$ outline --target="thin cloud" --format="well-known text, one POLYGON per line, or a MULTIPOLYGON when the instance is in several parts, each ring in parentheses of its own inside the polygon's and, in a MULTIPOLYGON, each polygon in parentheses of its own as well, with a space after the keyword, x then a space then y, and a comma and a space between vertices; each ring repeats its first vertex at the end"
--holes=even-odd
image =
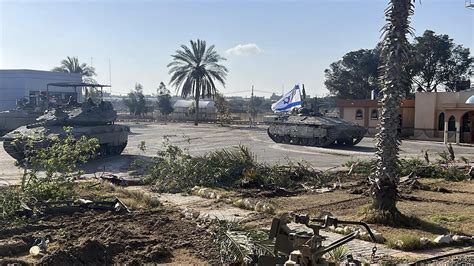
POLYGON ((249 44, 239 44, 234 47, 231 48, 227 50, 226 49, 226 53, 230 55, 241 56, 246 56, 255 55, 259 54, 263 52, 263 50, 259 48, 256 44, 252 43, 247 43, 249 44))

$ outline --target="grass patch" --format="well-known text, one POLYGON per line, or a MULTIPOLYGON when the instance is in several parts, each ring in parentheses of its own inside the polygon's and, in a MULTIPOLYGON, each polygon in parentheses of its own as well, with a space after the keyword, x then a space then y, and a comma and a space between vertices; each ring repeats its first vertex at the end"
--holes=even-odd
POLYGON ((449 232, 449 233, 458 234, 464 234, 463 230, 463 226, 470 223, 471 220, 472 222, 472 217, 462 214, 457 214, 451 213, 453 214, 438 214, 431 216, 427 217, 427 219, 440 226, 446 227, 449 232))
POLYGON ((340 246, 329 252, 331 262, 340 262, 344 261, 349 253, 349 249, 346 246, 342 245, 344 246, 340 246))
POLYGON ((443 224, 453 223, 466 222, 471 220, 471 217, 464 215, 459 214, 455 214, 447 215, 438 214, 430 217, 428 218, 432 221, 436 223, 445 223, 443 224))
POLYGON ((420 238, 416 236, 409 234, 411 235, 400 235, 394 239, 388 241, 387 244, 388 248, 398 249, 402 250, 407 251, 419 250, 423 248, 423 246, 421 242, 420 243, 420 238))

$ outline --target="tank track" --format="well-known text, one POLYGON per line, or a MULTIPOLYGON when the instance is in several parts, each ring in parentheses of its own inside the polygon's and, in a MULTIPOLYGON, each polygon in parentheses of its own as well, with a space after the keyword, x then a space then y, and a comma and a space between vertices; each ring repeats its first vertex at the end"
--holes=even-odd
POLYGON ((349 146, 353 146, 357 144, 361 141, 364 136, 360 136, 356 138, 344 139, 338 139, 336 133, 329 131, 327 135, 323 137, 319 138, 306 138, 292 137, 289 135, 284 135, 282 136, 270 133, 270 128, 268 128, 267 131, 268 136, 275 142, 278 143, 298 145, 306 146, 321 147, 327 147, 335 143, 339 145, 349 146))
POLYGON ((98 156, 109 156, 120 155, 126 147, 127 146, 127 142, 124 143, 120 145, 116 145, 110 146, 112 145, 104 144, 100 145, 99 149, 98 150, 98 156))
POLYGON ((19 151, 21 150, 11 141, 5 140, 3 143, 4 150, 12 157, 18 161, 20 161, 24 159, 25 157, 25 155, 23 151, 19 151))

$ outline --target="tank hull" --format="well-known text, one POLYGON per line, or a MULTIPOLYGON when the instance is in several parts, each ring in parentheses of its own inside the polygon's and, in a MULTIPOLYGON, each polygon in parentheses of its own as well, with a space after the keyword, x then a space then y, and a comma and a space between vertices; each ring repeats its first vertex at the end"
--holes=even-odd
MULTIPOLYGON (((62 126, 50 126, 46 127, 40 126, 36 127, 32 126, 23 126, 3 136, 3 145, 6 152, 11 156, 17 160, 21 160, 25 158, 25 148, 28 141, 32 141, 34 148, 46 147, 51 144, 51 140, 56 136, 60 138, 66 137, 62 126)), ((72 133, 76 139, 85 136, 89 138, 96 138, 100 145, 100 147, 97 152, 97 156, 120 155, 127 145, 130 128, 124 125, 113 125, 85 126, 74 126, 72 133)))
POLYGON ((334 118, 318 116, 299 116, 294 115, 290 116, 271 116, 267 117, 266 121, 269 126, 267 130, 268 135, 274 142, 279 143, 320 147, 327 147, 334 144, 349 146, 357 145, 363 138, 367 130, 363 127, 343 120, 339 118, 334 118))
POLYGON ((42 112, 38 112, 22 110, 12 110, 0 112, 0 135, 6 134, 6 133, 11 131, 22 126, 30 124, 35 123, 37 118, 42 115, 42 112))

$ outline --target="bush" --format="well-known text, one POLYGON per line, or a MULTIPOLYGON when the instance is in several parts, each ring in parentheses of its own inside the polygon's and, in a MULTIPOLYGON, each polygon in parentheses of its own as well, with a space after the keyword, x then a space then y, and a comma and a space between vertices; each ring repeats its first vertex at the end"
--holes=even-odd
POLYGON ((97 139, 89 139, 84 136, 78 139, 74 138, 71 127, 64 127, 66 137, 62 139, 57 138, 52 140, 49 146, 42 148, 35 148, 31 142, 27 144, 27 148, 31 151, 26 153, 27 156, 19 165, 23 170, 21 186, 13 186, 4 188, 0 192, 0 208, 3 218, 12 218, 17 210, 23 205, 34 208, 35 204, 46 201, 69 200, 74 198, 74 177, 81 175, 82 171, 77 171, 77 163, 84 163, 94 156, 96 151, 99 146, 97 139))
MULTIPOLYGON (((406 176, 414 172, 418 177, 427 178, 443 178, 447 180, 454 181, 458 181, 463 180, 467 178, 466 171, 457 167, 456 165, 452 164, 444 164, 445 160, 444 159, 435 163, 429 163, 419 158, 405 158, 399 160, 399 164, 398 167, 400 176, 406 176)), ((349 167, 356 164, 352 173, 365 176, 369 176, 372 172, 374 165, 375 167, 376 161, 374 160, 361 160, 357 161, 349 161, 343 165, 349 167)))
POLYGON ((170 144, 165 141, 165 149, 159 152, 157 157, 151 167, 149 176, 146 178, 146 182, 152 185, 157 191, 164 192, 178 192, 190 189, 195 186, 218 187, 252 187, 272 189, 276 187, 293 187, 300 182, 309 182, 320 185, 332 180, 332 176, 315 170, 308 166, 301 163, 296 163, 290 162, 286 165, 282 166, 272 166, 258 162, 253 154, 244 146, 238 146, 237 148, 217 150, 200 156, 192 156, 178 147, 170 144))

